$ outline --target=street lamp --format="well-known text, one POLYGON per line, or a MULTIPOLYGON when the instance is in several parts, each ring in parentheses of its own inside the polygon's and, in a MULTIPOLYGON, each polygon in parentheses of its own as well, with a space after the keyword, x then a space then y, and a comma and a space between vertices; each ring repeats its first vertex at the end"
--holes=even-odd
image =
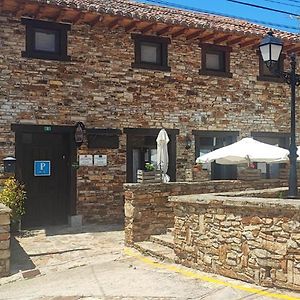
POLYGON ((289 158, 290 162, 289 179, 289 185, 288 198, 297 198, 298 189, 297 184, 297 149, 295 135, 296 124, 295 113, 295 95, 296 85, 300 85, 300 79, 299 75, 296 75, 296 56, 293 52, 290 56, 290 60, 291 68, 290 72, 282 72, 278 70, 277 66, 283 46, 283 42, 278 38, 274 37, 272 32, 269 32, 267 36, 262 39, 259 46, 260 51, 262 58, 264 62, 268 68, 273 74, 278 75, 286 81, 291 87, 291 116, 290 139, 289 158))

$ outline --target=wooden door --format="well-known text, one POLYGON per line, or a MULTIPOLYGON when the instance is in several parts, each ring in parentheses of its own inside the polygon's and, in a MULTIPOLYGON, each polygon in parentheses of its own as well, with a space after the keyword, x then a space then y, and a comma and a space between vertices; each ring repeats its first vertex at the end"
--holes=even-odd
POLYGON ((27 193, 27 199, 25 203, 25 214, 22 220, 22 224, 26 227, 62 224, 67 223, 67 216, 70 197, 69 189, 70 181, 69 171, 70 165, 70 152, 68 135, 64 134, 44 133, 20 133, 17 145, 22 148, 17 151, 22 154, 17 158, 18 164, 18 177, 25 185, 27 193), (34 163, 37 161, 50 161, 50 167, 49 174, 38 175, 34 173, 34 163))

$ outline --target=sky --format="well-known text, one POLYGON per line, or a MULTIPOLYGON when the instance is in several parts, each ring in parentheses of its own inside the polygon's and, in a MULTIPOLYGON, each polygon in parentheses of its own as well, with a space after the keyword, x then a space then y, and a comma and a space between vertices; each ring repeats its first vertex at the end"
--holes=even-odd
POLYGON ((260 24, 269 28, 274 28, 289 32, 300 33, 300 0, 187 0, 189 1, 181 0, 134 0, 137 2, 147 3, 156 5, 177 7, 181 8, 185 7, 185 9, 200 11, 226 16, 233 17, 240 19, 245 19, 250 22, 260 24), (236 1, 264 7, 264 8, 260 8, 234 2, 236 1), (287 12, 285 13, 272 11, 265 8, 287 12))

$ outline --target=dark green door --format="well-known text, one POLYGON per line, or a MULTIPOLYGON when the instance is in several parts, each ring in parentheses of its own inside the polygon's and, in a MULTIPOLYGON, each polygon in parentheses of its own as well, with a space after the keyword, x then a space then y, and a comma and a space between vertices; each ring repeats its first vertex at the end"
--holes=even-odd
POLYGON ((67 215, 69 204, 69 190, 70 180, 68 171, 70 164, 70 151, 68 141, 68 136, 63 134, 43 133, 20 133, 18 137, 20 139, 17 143, 17 147, 22 147, 18 150, 17 163, 18 167, 17 172, 18 177, 25 185, 27 193, 27 199, 25 203, 25 214, 22 220, 22 224, 26 227, 62 224, 67 223, 67 215), (34 165, 35 161, 50 161, 50 174, 41 176, 34 173, 34 165))

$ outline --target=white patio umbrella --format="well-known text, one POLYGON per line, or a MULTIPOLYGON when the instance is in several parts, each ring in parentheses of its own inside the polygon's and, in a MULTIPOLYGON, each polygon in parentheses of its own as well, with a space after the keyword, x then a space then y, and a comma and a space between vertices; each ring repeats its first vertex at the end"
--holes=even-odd
POLYGON ((163 175, 163 182, 169 182, 170 178, 166 173, 168 169, 169 158, 168 157, 168 150, 167 145, 169 141, 169 138, 167 133, 165 129, 161 129, 158 135, 156 140, 157 144, 157 169, 162 171, 163 175))
POLYGON ((282 148, 257 141, 252 138, 244 138, 239 141, 206 154, 201 156, 197 158, 196 163, 208 163, 214 161, 219 164, 237 164, 255 162, 274 163, 278 163, 287 161, 288 157, 289 151, 283 148, 282 148))

